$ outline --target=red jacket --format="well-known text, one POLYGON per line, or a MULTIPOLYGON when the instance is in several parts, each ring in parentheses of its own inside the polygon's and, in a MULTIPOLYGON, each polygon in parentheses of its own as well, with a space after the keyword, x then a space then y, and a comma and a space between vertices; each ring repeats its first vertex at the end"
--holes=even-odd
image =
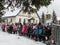
POLYGON ((17 30, 17 26, 13 26, 13 30, 16 31, 17 30))
POLYGON ((26 34, 27 32, 27 26, 25 24, 22 30, 22 33, 26 34))

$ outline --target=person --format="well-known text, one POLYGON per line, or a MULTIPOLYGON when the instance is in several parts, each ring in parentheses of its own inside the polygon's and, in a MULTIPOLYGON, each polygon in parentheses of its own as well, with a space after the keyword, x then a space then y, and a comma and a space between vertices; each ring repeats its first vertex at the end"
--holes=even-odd
POLYGON ((13 29, 13 25, 11 24, 10 23, 8 33, 12 34, 13 29))
POLYGON ((43 32, 42 27, 38 27, 38 33, 39 41, 42 41, 43 36, 43 32))
POLYGON ((7 33, 9 29, 9 25, 7 24, 5 29, 6 31, 7 33))
POLYGON ((43 33, 43 41, 45 42, 46 41, 45 36, 46 27, 44 26, 42 27, 43 33))
POLYGON ((38 29, 36 24, 36 27, 34 29, 34 33, 35 41, 38 41, 38 29))
POLYGON ((25 37, 27 33, 27 25, 25 23, 22 30, 22 33, 25 37))
POLYGON ((13 34, 17 34, 17 28, 16 23, 13 27, 13 34))
POLYGON ((22 33, 22 27, 23 27, 21 23, 19 23, 17 27, 18 28, 17 31, 18 29, 18 33, 21 37, 22 33))
POLYGON ((34 39, 34 32, 33 27, 33 23, 29 24, 32 25, 30 27, 31 31, 30 29, 30 35, 31 39, 34 39))
POLYGON ((51 28, 48 26, 45 32, 45 36, 47 37, 47 40, 49 40, 49 38, 51 35, 51 28))
POLYGON ((27 27, 27 35, 30 39, 31 33, 31 29, 32 31, 30 23, 27 27))
POLYGON ((2 27, 2 31, 5 32, 5 24, 3 22, 2 27))

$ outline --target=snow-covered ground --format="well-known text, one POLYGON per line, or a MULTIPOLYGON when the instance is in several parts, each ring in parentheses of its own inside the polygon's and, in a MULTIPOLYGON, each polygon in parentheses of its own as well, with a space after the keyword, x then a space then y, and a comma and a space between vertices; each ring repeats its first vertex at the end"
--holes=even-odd
POLYGON ((9 34, 5 32, 2 32, 0 29, 0 45, 46 45, 40 42, 37 42, 33 40, 27 38, 27 37, 15 35, 13 34, 9 34))

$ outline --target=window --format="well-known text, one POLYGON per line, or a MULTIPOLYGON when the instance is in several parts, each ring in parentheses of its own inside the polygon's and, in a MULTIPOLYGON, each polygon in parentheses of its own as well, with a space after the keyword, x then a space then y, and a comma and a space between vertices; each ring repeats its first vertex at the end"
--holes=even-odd
POLYGON ((23 24, 27 23, 26 22, 25 18, 23 24))
POLYGON ((19 23, 21 23, 21 18, 19 18, 19 23))
POLYGON ((51 19, 51 15, 49 14, 47 15, 46 16, 46 20, 47 20, 51 19))
POLYGON ((12 19, 11 17, 11 21, 12 23, 12 19))
POLYGON ((33 23, 35 23, 35 20, 33 20, 33 23))
POLYGON ((26 21, 24 18, 24 23, 26 21))
POLYGON ((37 19, 36 22, 37 24, 37 19))
POLYGON ((7 22, 8 24, 8 20, 7 18, 7 22))

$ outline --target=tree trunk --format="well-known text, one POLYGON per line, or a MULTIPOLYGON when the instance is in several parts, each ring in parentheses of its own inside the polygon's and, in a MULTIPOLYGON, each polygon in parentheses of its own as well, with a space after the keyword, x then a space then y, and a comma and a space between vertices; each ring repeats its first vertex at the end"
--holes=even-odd
POLYGON ((41 22, 41 19, 36 10, 36 13, 39 19, 39 22, 41 22))

